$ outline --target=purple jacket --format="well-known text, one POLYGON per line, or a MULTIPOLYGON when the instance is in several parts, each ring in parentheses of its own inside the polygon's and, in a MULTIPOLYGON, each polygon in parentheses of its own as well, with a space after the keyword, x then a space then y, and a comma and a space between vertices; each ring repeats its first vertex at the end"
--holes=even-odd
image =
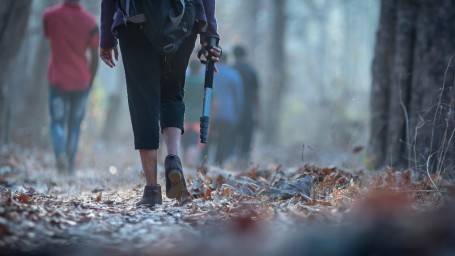
MULTIPOLYGON (((117 26, 124 24, 123 16, 117 6, 117 0, 102 0, 101 5, 101 31, 100 48, 110 48, 117 45, 117 40, 114 34, 117 26)), ((194 0, 196 15, 196 21, 199 28, 200 40, 201 44, 206 41, 207 36, 220 36, 217 32, 217 23, 215 15, 215 0, 194 0)), ((125 0, 121 0, 124 7, 125 0)))

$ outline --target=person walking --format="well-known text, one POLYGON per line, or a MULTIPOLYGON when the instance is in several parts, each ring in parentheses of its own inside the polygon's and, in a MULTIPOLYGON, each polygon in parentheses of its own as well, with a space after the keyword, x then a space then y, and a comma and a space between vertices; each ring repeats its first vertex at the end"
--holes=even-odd
POLYGON ((198 59, 191 59, 189 65, 189 72, 186 79, 185 88, 185 126, 184 124, 185 132, 183 136, 182 141, 185 159, 186 164, 190 166, 196 165, 199 158, 202 145, 199 141, 200 123, 200 118, 203 105, 203 94, 204 76, 201 72, 202 65, 198 59))
POLYGON ((234 153, 236 138, 239 132, 239 127, 241 119, 244 99, 243 88, 243 83, 240 74, 234 69, 227 65, 227 55, 223 53, 218 67, 219 73, 214 75, 214 94, 212 122, 209 132, 208 144, 204 149, 204 155, 208 156, 211 150, 214 148, 215 154, 215 163, 221 165, 225 164, 225 161, 234 156, 234 153))
POLYGON ((114 59, 118 60, 117 40, 119 41, 125 72, 129 107, 134 137, 135 149, 139 150, 141 161, 146 183, 142 198, 135 204, 151 206, 162 203, 161 187, 157 180, 157 153, 160 131, 164 136, 167 151, 167 155, 164 162, 166 185, 166 197, 178 200, 180 204, 188 202, 190 198, 186 185, 179 153, 181 137, 184 132, 184 119, 185 105, 183 100, 186 70, 198 33, 201 44, 206 51, 205 56, 210 52, 213 61, 217 62, 222 50, 218 46, 207 49, 208 39, 212 37, 219 37, 217 30, 217 22, 215 16, 215 0, 194 0, 196 23, 193 28, 193 33, 185 39, 176 53, 172 56, 171 61, 159 52, 143 33, 145 17, 135 9, 134 1, 128 0, 101 0, 101 48, 100 57, 110 68, 115 66, 114 59), (129 10, 129 18, 123 15, 123 10, 129 10), (130 3, 127 7, 126 3, 130 3))
POLYGON ((95 17, 81 6, 78 0, 66 0, 60 4, 47 8, 44 13, 43 18, 44 36, 49 39, 51 52, 51 56, 48 68, 49 92, 49 104, 51 124, 51 136, 56 159, 57 167, 60 173, 73 173, 80 134, 80 126, 85 114, 85 110, 89 95, 98 66, 98 55, 99 31, 95 17), (89 52, 89 60, 85 54, 89 52))
POLYGON ((255 69, 247 60, 247 51, 243 45, 236 45, 233 50, 235 61, 233 68, 238 71, 242 78, 244 91, 244 101, 239 131, 237 139, 237 143, 240 162, 247 164, 250 159, 254 134, 254 132, 258 125, 260 116, 259 81, 257 73, 255 69))

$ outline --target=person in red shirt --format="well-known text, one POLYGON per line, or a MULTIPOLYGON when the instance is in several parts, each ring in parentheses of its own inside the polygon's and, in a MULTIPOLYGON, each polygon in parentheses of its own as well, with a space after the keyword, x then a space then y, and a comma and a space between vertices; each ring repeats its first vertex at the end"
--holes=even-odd
POLYGON ((49 97, 49 104, 51 120, 51 134, 57 165, 58 171, 72 173, 74 169, 74 162, 77 150, 80 132, 80 126, 84 116, 89 94, 98 66, 99 31, 95 17, 81 6, 78 0, 64 0, 63 3, 47 8, 44 13, 43 17, 44 35, 50 40, 51 56, 48 69, 48 79, 50 84, 49 97), (90 60, 86 57, 89 51, 90 60))

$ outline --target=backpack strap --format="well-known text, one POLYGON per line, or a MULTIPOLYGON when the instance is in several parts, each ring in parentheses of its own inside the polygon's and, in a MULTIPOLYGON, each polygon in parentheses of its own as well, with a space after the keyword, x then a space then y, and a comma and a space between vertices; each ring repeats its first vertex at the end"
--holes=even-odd
POLYGON ((185 12, 185 0, 177 0, 173 2, 175 2, 180 5, 181 12, 178 14, 175 13, 174 9, 171 9, 173 10, 169 12, 169 17, 172 23, 175 25, 179 24, 181 21, 185 12))
POLYGON ((123 17, 124 24, 126 25, 128 21, 132 22, 133 23, 141 23, 145 22, 145 15, 143 14, 137 14, 133 16, 130 15, 130 8, 132 3, 134 9, 137 10, 136 6, 135 5, 135 1, 127 0, 125 0, 125 8, 120 2, 120 0, 117 0, 117 5, 123 17))
POLYGON ((130 16, 130 8, 131 0, 126 0, 126 8, 125 6, 126 10, 126 17, 129 18, 130 16))

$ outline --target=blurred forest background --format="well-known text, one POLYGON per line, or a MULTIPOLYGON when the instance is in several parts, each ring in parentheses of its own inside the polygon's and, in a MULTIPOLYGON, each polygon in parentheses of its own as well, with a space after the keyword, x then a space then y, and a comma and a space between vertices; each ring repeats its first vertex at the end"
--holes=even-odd
MULTIPOLYGON (((234 44, 245 44, 250 53, 248 58, 258 70, 260 77, 262 114, 260 128, 256 134, 253 162, 290 164, 306 162, 355 168, 364 167, 374 168, 389 164, 395 166, 422 166, 434 152, 453 153, 453 116, 450 111, 453 107, 453 94, 440 89, 446 77, 454 46, 446 47, 453 35, 453 16, 447 10, 454 6, 451 0, 429 1, 330 0, 230 0, 217 2, 217 15, 224 51, 229 54, 234 44), (402 101, 402 87, 410 88, 411 80, 424 81, 417 74, 427 77, 426 86, 434 88, 435 97, 428 97, 429 102, 420 104, 413 117, 402 101), (416 149, 418 132, 425 122, 434 120, 439 116, 445 128, 440 140, 422 141, 422 145, 432 144, 428 150, 416 149), (429 111, 444 92, 449 103, 436 105, 446 107, 444 113, 429 111), (427 66, 416 63, 420 56, 427 66), (423 72, 426 67, 434 67, 433 71, 423 72), (443 45, 443 50, 430 50, 443 45), (427 119, 423 112, 435 117, 427 119), (441 39, 427 41, 435 36, 441 39), (434 143, 439 150, 432 150, 434 143)), ((43 36, 42 17, 43 9, 61 0, 19 1, 6 1, 1 10, 1 16, 4 21, 14 12, 13 23, 2 22, 0 70, 1 93, 1 138, 3 146, 14 145, 50 150, 48 111, 47 103, 48 85, 46 77, 49 54, 48 42, 43 36), (5 35, 8 26, 15 26, 10 30, 11 36, 5 35)), ((113 71, 101 63, 83 127, 81 150, 92 148, 105 142, 122 142, 121 146, 133 148, 122 66, 117 66, 113 71)), ((99 17, 100 1, 82 0, 83 5, 99 17)), ((439 159, 449 160, 453 168, 453 158, 444 153, 439 159)), ((420 100, 429 92, 420 90, 420 100)))
MULTIPOLYGON (((43 35, 42 15, 45 8, 62 0, 2 0, 0 7, 0 246, 16 250, 51 249, 61 256, 61 245, 82 245, 79 255, 86 255, 90 248, 107 247, 106 255, 146 255, 168 249, 193 248, 196 253, 184 253, 180 255, 455 255, 454 197, 455 151, 455 86, 455 0, 217 0, 217 16, 223 49, 230 57, 235 44, 244 44, 249 51, 249 59, 260 75, 261 124, 255 135, 252 168, 234 169, 203 165, 185 170, 194 199, 191 204, 179 208, 171 199, 163 198, 163 205, 149 209, 133 206, 142 193, 143 178, 133 143, 122 63, 111 70, 101 61, 83 125, 75 176, 58 175, 53 165, 49 128, 47 70, 50 52, 49 44, 43 35), (113 254, 113 249, 126 254, 113 254), (225 243, 230 237, 234 243, 225 243)), ((82 4, 99 18, 101 0, 81 0, 82 4)))

